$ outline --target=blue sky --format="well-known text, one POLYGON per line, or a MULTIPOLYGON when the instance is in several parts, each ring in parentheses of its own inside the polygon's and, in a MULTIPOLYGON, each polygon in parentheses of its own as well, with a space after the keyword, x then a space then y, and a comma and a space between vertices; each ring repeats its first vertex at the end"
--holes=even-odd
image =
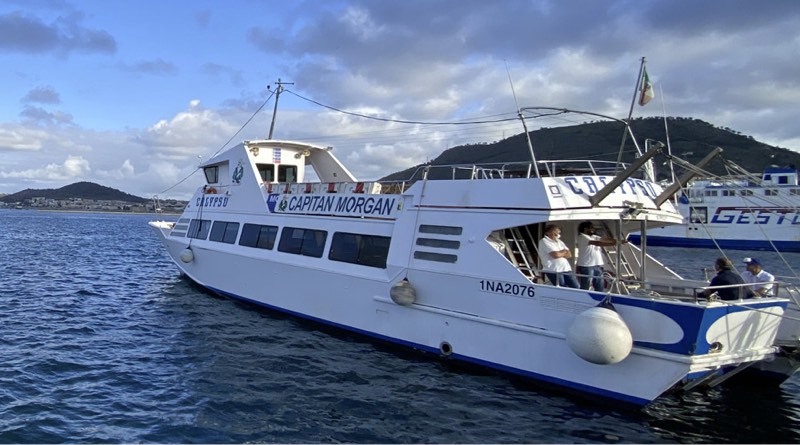
MULTIPOLYGON (((3 0, 0 4, 0 150, 0 193, 12 193, 28 188, 56 188, 79 181, 90 181, 142 196, 185 198, 202 182, 199 174, 175 186, 197 168, 199 158, 209 157, 233 136, 233 143, 267 136, 272 103, 236 134, 269 96, 267 86, 282 78, 291 92, 341 109, 387 118, 421 121, 447 121, 514 114, 515 106, 507 78, 511 75, 520 105, 566 107, 625 117, 629 108, 641 56, 646 56, 657 98, 645 107, 636 107, 634 116, 679 116, 699 118, 785 148, 800 151, 800 9, 795 1, 584 0, 310 1, 95 0, 91 1, 3 0)), ((291 93, 282 94, 274 138, 303 140, 334 147, 334 152, 358 178, 368 180, 430 160, 449 147, 465 143, 490 142, 522 132, 515 122, 475 128, 402 125, 359 119, 320 108, 291 93)))

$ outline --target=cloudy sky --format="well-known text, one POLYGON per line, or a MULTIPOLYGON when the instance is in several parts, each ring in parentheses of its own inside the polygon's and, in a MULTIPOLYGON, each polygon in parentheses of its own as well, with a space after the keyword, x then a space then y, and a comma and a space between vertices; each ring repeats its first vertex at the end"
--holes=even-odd
POLYGON ((359 179, 369 180, 434 158, 446 148, 465 143, 496 141, 522 131, 519 122, 474 126, 404 124, 364 119, 322 108, 308 99, 339 109, 381 118, 429 122, 446 122, 514 117, 516 107, 509 76, 520 106, 547 106, 576 108, 625 118, 632 101, 641 57, 645 56, 657 99, 634 110, 634 117, 663 115, 693 117, 752 136, 763 142, 800 151, 800 6, 796 0, 628 0, 606 1, 584 0, 347 0, 343 1, 197 0, 2 0, 0 12, 0 193, 12 193, 28 188, 56 188, 80 181, 90 181, 141 196, 186 199, 202 180, 195 172, 198 163, 227 144, 267 137, 274 102, 268 100, 275 81, 294 82, 281 97, 274 137, 329 145, 359 179))

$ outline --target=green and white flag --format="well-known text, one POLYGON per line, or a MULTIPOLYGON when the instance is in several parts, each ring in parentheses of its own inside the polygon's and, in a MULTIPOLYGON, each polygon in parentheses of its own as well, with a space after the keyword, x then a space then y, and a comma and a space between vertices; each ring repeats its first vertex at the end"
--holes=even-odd
POLYGON ((641 81, 640 93, 639 100, 639 105, 642 106, 646 105, 648 102, 654 98, 654 92, 653 87, 645 68, 643 68, 643 73, 641 81))

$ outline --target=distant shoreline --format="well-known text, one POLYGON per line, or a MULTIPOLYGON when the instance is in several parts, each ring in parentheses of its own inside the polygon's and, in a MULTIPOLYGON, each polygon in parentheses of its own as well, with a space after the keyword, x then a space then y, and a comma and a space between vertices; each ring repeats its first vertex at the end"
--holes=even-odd
POLYGON ((135 215, 164 215, 179 216, 183 212, 137 212, 113 210, 103 210, 99 209, 95 210, 87 209, 63 209, 41 208, 22 208, 20 209, 12 207, 0 207, 0 210, 27 210, 41 212, 77 213, 91 213, 112 214, 135 215))

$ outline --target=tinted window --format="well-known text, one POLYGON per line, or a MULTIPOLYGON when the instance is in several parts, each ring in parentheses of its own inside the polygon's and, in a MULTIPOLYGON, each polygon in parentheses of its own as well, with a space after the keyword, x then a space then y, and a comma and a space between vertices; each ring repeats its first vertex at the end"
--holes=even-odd
POLYGON ((448 226, 430 225, 422 224, 419 228, 419 232, 422 233, 445 234, 446 235, 461 235, 462 231, 462 227, 452 226, 448 226))
POLYGON ((270 250, 274 247, 274 243, 277 235, 278 229, 276 226, 272 226, 253 224, 244 224, 239 244, 243 246, 253 247, 270 250))
POLYGON ((274 182, 274 164, 257 164, 257 168, 261 179, 265 182, 274 182))
POLYGON ((322 256, 327 235, 326 231, 287 227, 283 229, 279 244, 278 251, 299 254, 318 258, 322 256))
POLYGON ((218 166, 213 166, 211 167, 206 167, 204 168, 204 172, 206 179, 208 183, 217 183, 218 181, 218 166))
POLYGON ((374 267, 385 268, 390 244, 390 238, 381 236, 363 235, 348 233, 335 233, 332 240, 331 247, 328 258, 334 261, 338 261, 374 267))
POLYGON ((235 243, 236 237, 238 233, 239 223, 233 222, 215 221, 211 229, 210 238, 208 238, 212 241, 222 242, 231 244, 235 243))
POLYGON ((208 236, 209 230, 211 226, 211 220, 203 220, 193 219, 190 223, 188 232, 187 237, 191 238, 202 239, 206 239, 208 236))
POLYGON ((297 178, 297 167, 289 165, 278 165, 278 182, 296 182, 297 178))

